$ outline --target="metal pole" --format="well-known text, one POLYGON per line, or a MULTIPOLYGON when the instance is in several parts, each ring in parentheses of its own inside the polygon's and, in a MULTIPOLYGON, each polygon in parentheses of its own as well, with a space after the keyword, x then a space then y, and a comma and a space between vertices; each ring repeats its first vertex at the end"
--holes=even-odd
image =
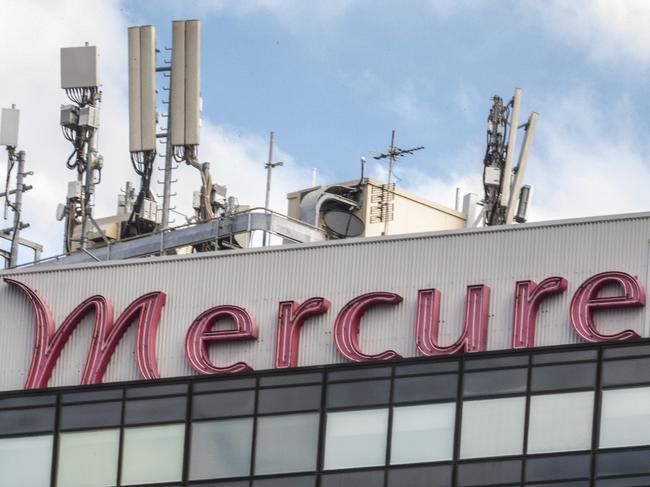
MULTIPOLYGON (((267 171, 266 189, 265 200, 265 209, 267 213, 269 208, 270 202, 271 179, 271 175, 273 167, 272 158, 273 158, 274 136, 273 130, 270 134, 270 139, 268 161, 265 167, 267 171)), ((263 239, 262 246, 266 246, 267 242, 267 233, 265 230, 263 233, 263 239)))
POLYGON ((172 89, 169 90, 168 105, 169 106, 167 121, 166 142, 165 161, 163 195, 163 205, 161 219, 161 229, 166 230, 169 225, 170 202, 172 174, 172 154, 173 148, 171 144, 171 128, 172 130, 171 120, 172 116, 171 111, 171 95, 172 89))
POLYGON ((530 116, 526 126, 526 130, 520 154, 516 173, 513 184, 513 190, 511 194, 508 206, 506 210, 506 224, 511 224, 513 220, 522 185, 524 175, 526 170, 528 157, 533 138, 536 128, 538 117, 539 116, 537 112, 533 112, 530 116))
POLYGON ((10 253, 10 261, 9 266, 14 267, 17 265, 19 244, 19 236, 21 228, 21 222, 20 222, 22 202, 23 184, 25 169, 25 152, 21 150, 18 155, 17 181, 14 206, 14 229, 12 237, 10 253))
POLYGON ((387 194, 392 191, 390 186, 392 181, 393 166, 395 159, 395 145, 396 131, 392 130, 390 150, 389 151, 389 162, 387 183, 386 200, 384 203, 385 208, 384 235, 388 235, 389 217, 389 203, 390 199, 387 194))
POLYGON ((513 105, 511 114, 510 127, 508 137, 506 159, 504 164, 503 171, 501 178, 502 183, 501 188, 500 206, 505 208, 509 204, 511 189, 512 167, 512 163, 516 149, 516 143, 519 115, 521 103, 522 90, 516 87, 513 99, 513 105))

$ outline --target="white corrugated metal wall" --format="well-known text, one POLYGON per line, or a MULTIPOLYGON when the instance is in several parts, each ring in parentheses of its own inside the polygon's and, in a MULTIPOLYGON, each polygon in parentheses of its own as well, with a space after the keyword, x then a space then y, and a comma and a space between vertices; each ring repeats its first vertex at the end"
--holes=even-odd
MULTIPOLYGON (((101 294, 111 300, 118 314, 134 299, 146 292, 160 290, 168 294, 158 334, 159 369, 164 377, 188 375, 193 373, 184 360, 183 347, 185 332, 197 314, 215 305, 230 304, 245 307, 257 320, 261 329, 258 341, 213 346, 211 350, 213 361, 220 366, 243 360, 256 369, 272 368, 278 301, 293 299, 300 302, 312 296, 326 296, 332 303, 328 314, 308 320, 301 334, 300 366, 344 361, 333 345, 332 328, 336 314, 350 299, 370 291, 395 291, 405 299, 399 306, 373 309, 366 314, 360 340, 367 354, 392 349, 405 356, 417 356, 414 338, 415 307, 418 289, 434 287, 442 291, 441 331, 443 344, 453 343, 460 332, 466 285, 484 283, 491 288, 488 349, 501 349, 510 347, 514 284, 520 280, 562 276, 569 280, 568 292, 544 301, 539 313, 536 342, 539 346, 579 342, 569 324, 568 310, 571 297, 579 285, 590 276, 603 271, 621 271, 636 275, 645 288, 650 280, 648 262, 650 231, 650 213, 615 217, 485 229, 424 234, 383 239, 363 239, 324 244, 279 247, 193 256, 156 258, 120 262, 4 273, 36 289, 50 306, 57 326, 76 305, 90 295, 101 294)), ((31 357, 33 327, 31 306, 19 291, 0 284, 0 390, 21 389, 31 357)), ((72 336, 55 369, 49 385, 78 385, 91 333, 91 320, 87 318, 72 336)), ((649 336, 647 308, 599 313, 598 325, 605 334, 629 327, 644 336, 649 336)), ((134 360, 135 326, 120 343, 106 374, 105 382, 140 378, 134 360)))

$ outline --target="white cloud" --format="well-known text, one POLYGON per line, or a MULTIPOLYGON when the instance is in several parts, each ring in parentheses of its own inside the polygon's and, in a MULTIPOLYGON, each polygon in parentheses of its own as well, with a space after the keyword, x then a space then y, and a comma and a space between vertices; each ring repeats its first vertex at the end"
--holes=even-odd
MULTIPOLYGON (((196 7, 206 13, 214 12, 221 13, 229 13, 239 16, 255 14, 272 15, 286 28, 295 33, 299 32, 302 34, 330 29, 332 25, 344 17, 352 9, 364 4, 373 4, 368 0, 332 0, 315 2, 300 0, 205 0, 196 3, 196 7)), ((321 36, 321 41, 328 40, 321 36)))
POLYGON ((618 64, 622 62, 628 66, 647 68, 650 62, 650 3, 646 0, 549 0, 542 2, 531 0, 526 3, 527 14, 532 24, 541 24, 547 31, 570 47, 582 50, 594 61, 618 64))
POLYGON ((461 12, 465 13, 469 10, 473 9, 477 9, 487 4, 488 3, 482 0, 425 0, 425 2, 433 13, 439 17, 446 19, 461 12))
POLYGON ((588 94, 575 91, 562 98, 549 101, 556 109, 540 116, 539 131, 533 144, 528 181, 537 187, 531 215, 534 219, 550 219, 643 211, 648 209, 646 195, 650 182, 650 168, 647 163, 650 153, 645 137, 633 123, 628 100, 624 97, 619 100, 613 99, 609 107, 597 106, 588 94))
POLYGON ((395 114, 406 122, 411 124, 422 123, 431 118, 432 114, 428 107, 418 98, 413 82, 407 79, 402 84, 397 92, 393 95, 391 99, 386 101, 384 104, 387 110, 395 114))
MULTIPOLYGON (((205 120, 202 127, 202 144, 199 149, 200 159, 211 162, 211 172, 214 182, 228 186, 228 195, 236 196, 241 204, 259 208, 264 205, 266 182, 266 172, 264 166, 268 159, 268 139, 257 134, 247 133, 224 126, 219 126, 205 120)), ((309 170, 297 164, 291 155, 284 151, 280 143, 275 144, 273 162, 282 161, 284 166, 273 169, 270 206, 275 211, 286 213, 286 193, 310 186, 311 175, 309 170)), ((180 195, 185 195, 186 200, 182 201, 178 195, 175 199, 180 211, 186 213, 190 211, 192 190, 198 190, 200 181, 197 171, 188 167, 181 167, 179 171, 179 182, 176 186, 180 195)), ((275 139, 281 142, 281 134, 277 134, 275 139)))

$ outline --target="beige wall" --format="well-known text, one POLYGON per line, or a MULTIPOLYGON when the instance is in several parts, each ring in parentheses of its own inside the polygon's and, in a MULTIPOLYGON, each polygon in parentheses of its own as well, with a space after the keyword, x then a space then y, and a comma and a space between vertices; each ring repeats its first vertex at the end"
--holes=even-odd
MULTIPOLYGON (((388 225, 388 235, 393 235, 464 228, 466 220, 465 215, 450 208, 423 199, 397 188, 394 192, 394 198, 392 202, 394 206, 393 218, 388 225)), ((385 224, 381 222, 371 223, 371 210, 378 205, 372 202, 373 187, 380 191, 383 184, 371 179, 367 179, 364 184, 362 208, 355 213, 366 224, 363 236, 379 236, 384 234, 385 224)), ((296 192, 287 194, 289 217, 298 219, 300 201, 303 195, 317 188, 310 188, 296 192)), ((354 186, 358 181, 348 182, 336 184, 354 186)))

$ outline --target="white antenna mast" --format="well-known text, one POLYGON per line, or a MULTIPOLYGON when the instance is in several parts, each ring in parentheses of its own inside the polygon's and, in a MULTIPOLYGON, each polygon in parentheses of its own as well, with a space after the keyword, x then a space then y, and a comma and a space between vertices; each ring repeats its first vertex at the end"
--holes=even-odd
POLYGON ((148 25, 137 27, 130 27, 128 31, 129 79, 129 147, 133 168, 141 180, 140 189, 132 208, 128 219, 123 225, 120 235, 124 238, 152 232, 156 229, 156 214, 157 204, 151 194, 150 185, 157 150, 156 117, 156 50, 155 27, 148 25))
MULTIPOLYGON (((207 221, 215 218, 215 207, 213 199, 215 191, 209 169, 209 163, 200 163, 198 157, 198 147, 200 143, 200 114, 201 108, 200 85, 200 61, 201 57, 200 20, 173 21, 172 37, 171 86, 169 107, 168 130, 169 143, 168 148, 172 151, 174 160, 181 161, 199 170, 202 182, 198 210, 197 208, 198 221, 207 221)), ((168 221, 169 203, 169 184, 170 172, 166 164, 165 173, 165 187, 163 205, 163 222, 168 221)))
POLYGON ((8 155, 7 173, 4 192, 0 194, 5 199, 4 212, 4 219, 8 219, 7 208, 11 209, 14 214, 13 226, 0 232, 0 237, 11 241, 10 252, 2 251, 0 253, 5 259, 5 267, 15 267, 18 262, 19 245, 24 245, 34 250, 34 261, 40 260, 43 246, 20 237, 21 230, 30 226, 21 221, 22 205, 22 194, 33 187, 24 183, 24 177, 34 173, 25 171, 25 151, 16 151, 18 144, 19 111, 13 104, 10 108, 2 108, 0 120, 0 144, 6 147, 8 155), (15 189, 10 189, 11 172, 17 164, 15 189), (10 199, 10 195, 14 195, 13 203, 10 199))
POLYGON ((99 126, 99 107, 101 96, 98 72, 98 51, 96 46, 89 46, 87 42, 83 47, 61 48, 61 87, 73 104, 61 106, 61 124, 65 138, 71 142, 74 148, 66 163, 68 169, 76 170, 77 180, 70 183, 65 210, 66 221, 65 246, 66 253, 72 251, 73 233, 76 227, 80 227, 78 242, 79 248, 85 252, 88 244, 87 237, 89 223, 93 224, 102 236, 103 233, 92 217, 93 198, 96 184, 100 183, 103 160, 97 150, 97 133, 99 126))
POLYGON ((524 222, 526 218, 525 212, 529 204, 530 188, 523 190, 522 184, 525 173, 530 148, 538 117, 537 113, 533 112, 526 124, 518 127, 522 90, 517 88, 511 101, 506 105, 499 96, 493 96, 493 105, 488 116, 488 125, 487 129, 488 141, 486 153, 484 159, 484 172, 483 179, 485 194, 482 204, 485 226, 508 224, 513 222, 516 208, 520 208, 523 212, 517 212, 517 222, 524 222), (516 150, 517 129, 525 128, 525 135, 517 166, 513 170, 512 163, 516 150))

